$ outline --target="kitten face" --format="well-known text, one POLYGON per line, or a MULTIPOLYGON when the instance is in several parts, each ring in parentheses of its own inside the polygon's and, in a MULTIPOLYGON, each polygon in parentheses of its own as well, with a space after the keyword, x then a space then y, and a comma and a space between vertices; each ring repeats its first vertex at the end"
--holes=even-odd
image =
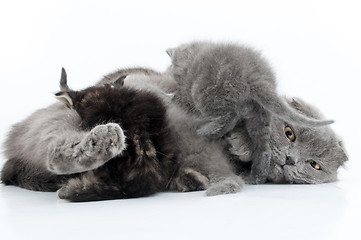
POLYGON ((181 76, 186 76, 187 74, 188 67, 197 55, 202 49, 208 46, 207 43, 199 42, 195 42, 188 44, 184 44, 175 48, 167 49, 166 51, 168 55, 169 55, 172 62, 172 64, 170 67, 172 72, 175 77, 176 79, 177 77, 178 76, 183 77, 181 76))
MULTIPOLYGON (((329 127, 311 128, 305 128, 297 126, 292 126, 278 119, 274 119, 272 126, 273 132, 270 144, 272 155, 271 172, 269 176, 270 181, 276 183, 304 183, 313 184, 331 182, 337 179, 337 169, 347 161, 347 157, 341 143, 338 138, 329 127)), ((309 106, 299 100, 293 100, 290 104, 302 113, 311 117, 319 117, 319 114, 309 106)))
POLYGON ((90 87, 84 90, 79 91, 75 91, 69 90, 65 92, 60 92, 56 94, 56 97, 67 106, 72 109, 76 110, 82 120, 82 124, 84 128, 93 127, 100 123, 105 123, 112 122, 114 118, 118 117, 113 114, 120 103, 123 100, 127 98, 129 94, 121 88, 117 88, 111 85, 106 85, 102 87, 90 87), (117 102, 113 99, 122 95, 125 94, 122 99, 117 102))

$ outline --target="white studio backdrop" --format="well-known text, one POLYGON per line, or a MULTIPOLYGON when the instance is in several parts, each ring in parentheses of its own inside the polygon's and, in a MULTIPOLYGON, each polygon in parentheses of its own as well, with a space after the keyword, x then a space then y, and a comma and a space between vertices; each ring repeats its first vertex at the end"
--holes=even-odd
MULTIPOLYGON (((130 1, 92 1, 66 0, 52 1, 0 0, 0 79, 1 83, 0 106, 0 144, 2 144, 11 125, 23 119, 37 109, 55 102, 53 95, 58 90, 61 68, 67 69, 69 86, 77 90, 93 84, 106 74, 118 68, 138 66, 149 67, 163 72, 171 62, 164 49, 194 40, 228 41, 249 45, 260 51, 273 67, 279 83, 279 91, 282 95, 299 97, 317 106, 327 118, 336 120, 333 129, 343 138, 350 157, 347 168, 340 171, 340 176, 346 183, 337 187, 343 193, 336 193, 334 202, 322 205, 320 213, 327 213, 335 205, 342 205, 331 218, 341 218, 324 229, 337 229, 333 239, 351 239, 357 231, 354 218, 360 213, 359 200, 361 162, 359 153, 361 132, 358 126, 360 122, 361 36, 361 3, 356 0, 329 1, 317 0, 290 1, 284 0, 198 1, 194 0, 172 1, 159 0, 147 1, 134 0, 130 1)), ((200 200, 203 195, 194 194, 166 197, 167 202, 176 198, 179 215, 191 208, 194 213, 198 213, 194 206, 189 208, 193 200, 199 204, 203 214, 214 204, 219 207, 216 213, 227 219, 218 228, 238 227, 237 222, 242 214, 235 216, 222 202, 231 204, 240 200, 245 204, 259 204, 265 201, 277 204, 275 200, 282 196, 282 192, 300 197, 304 196, 317 209, 317 201, 324 202, 325 197, 315 192, 328 190, 328 185, 312 188, 309 196, 304 186, 272 186, 248 189, 237 195, 204 200, 200 200)), ((22 199, 21 204, 30 199, 35 202, 45 196, 46 208, 50 213, 55 207, 57 214, 62 215, 63 208, 71 217, 70 207, 53 205, 53 194, 42 194, 1 187, 0 194, 0 222, 5 225, 7 239, 17 239, 6 218, 17 210, 18 205, 11 204, 14 199, 22 199)), ((286 209, 292 211, 294 205, 300 215, 307 208, 303 201, 285 197, 286 209)), ((198 216, 193 220, 206 221, 199 226, 211 225, 217 237, 223 236, 209 220, 198 216)), ((312 236, 304 232, 297 236, 322 239, 323 235, 312 230, 312 236)), ((134 200, 125 214, 128 218, 135 204, 147 200, 134 200)), ((163 204, 162 195, 159 200, 152 198, 151 202, 144 205, 163 204)), ((168 237, 168 232, 155 231, 161 239, 168 237)), ((110 214, 113 204, 100 205, 110 214)), ((94 204, 71 208, 91 210, 94 204)), ((250 211, 245 211, 245 217, 257 221, 250 211)), ((294 239, 287 234, 287 229, 282 229, 284 239, 294 239)), ((266 221, 271 224, 267 230, 271 231, 274 224, 271 217, 266 221)), ((301 221, 313 221, 304 214, 301 221)), ((187 225, 194 233, 199 228, 187 225)), ((6 158, 0 155, 0 167, 6 158)), ((166 205, 170 213, 175 205, 166 205)), ((327 217, 318 219, 316 215, 312 218, 323 222, 327 217)), ((135 239, 145 238, 139 232, 135 239)), ((32 213, 24 218, 30 222, 32 213)), ((198 237, 209 234, 197 232, 198 237)), ((41 202, 33 209, 41 209, 41 202)), ((290 227, 290 231, 296 231, 296 227, 290 227)), ((288 219, 274 219, 284 222, 288 219)), ((152 211, 148 217, 153 219, 152 211)), ((162 217, 169 217, 165 212, 162 217)), ((257 211, 254 205, 252 210, 257 211)))

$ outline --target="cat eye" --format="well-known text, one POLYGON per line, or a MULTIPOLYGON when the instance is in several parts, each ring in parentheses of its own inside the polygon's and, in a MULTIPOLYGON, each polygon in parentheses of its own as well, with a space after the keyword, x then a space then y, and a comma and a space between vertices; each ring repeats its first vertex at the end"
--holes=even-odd
POLYGON ((286 137, 291 141, 294 142, 296 139, 296 137, 292 129, 288 126, 286 126, 284 130, 285 132, 286 137))
POLYGON ((316 162, 312 160, 308 160, 305 162, 307 162, 316 170, 321 170, 321 166, 316 162))

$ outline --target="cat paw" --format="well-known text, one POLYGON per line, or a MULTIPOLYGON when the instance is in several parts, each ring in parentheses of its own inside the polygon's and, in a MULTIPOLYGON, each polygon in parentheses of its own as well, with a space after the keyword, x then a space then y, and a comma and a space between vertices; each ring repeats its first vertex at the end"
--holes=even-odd
POLYGON ((267 178, 266 178, 262 176, 253 175, 249 175, 247 176, 243 176, 245 183, 251 185, 263 184, 266 183, 267 178))
POLYGON ((233 177, 230 177, 211 185, 207 190, 206 193, 207 196, 212 196, 226 194, 236 193, 241 191, 244 185, 244 182, 242 178, 237 176, 233 177))
POLYGON ((71 201, 79 195, 79 189, 81 189, 83 187, 81 181, 77 179, 70 179, 68 183, 64 185, 56 192, 58 197, 61 199, 63 199, 71 201))
POLYGON ((96 161, 106 161, 120 154, 126 147, 125 140, 125 136, 123 131, 119 125, 114 123, 109 123, 104 125, 100 125, 93 128, 77 146, 74 151, 76 156, 83 155, 84 159, 89 158, 96 161))
POLYGON ((246 183, 249 184, 263 184, 267 181, 270 171, 271 153, 267 151, 263 152, 259 153, 261 154, 256 155, 257 159, 254 159, 251 171, 249 175, 244 177, 246 183))
POLYGON ((181 170, 180 171, 175 181, 176 187, 177 190, 181 192, 197 191, 206 190, 209 184, 209 179, 205 176, 197 171, 191 168, 185 168, 181 170))

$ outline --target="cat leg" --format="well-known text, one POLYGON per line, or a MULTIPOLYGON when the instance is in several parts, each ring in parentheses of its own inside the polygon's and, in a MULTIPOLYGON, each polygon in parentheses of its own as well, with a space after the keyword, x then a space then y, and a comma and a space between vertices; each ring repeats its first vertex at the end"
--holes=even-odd
POLYGON ((211 184, 209 188, 207 189, 206 194, 208 196, 212 196, 226 194, 236 193, 241 191, 244 185, 244 182, 242 178, 238 176, 234 175, 235 176, 230 176, 225 178, 219 179, 215 182, 211 184))
POLYGON ((57 192, 58 197, 72 202, 79 202, 90 201, 105 200, 116 199, 127 198, 126 194, 122 192, 118 184, 102 181, 101 177, 93 171, 89 171, 80 175, 80 176, 69 179, 67 183, 62 186, 57 192))
POLYGON ((178 190, 183 192, 192 191, 206 190, 206 195, 211 196, 222 194, 227 194, 239 192, 244 187, 244 182, 240 176, 235 175, 232 168, 229 163, 227 158, 223 153, 222 145, 215 141, 211 142, 206 141, 204 146, 198 145, 200 148, 191 153, 186 158, 181 158, 183 162, 178 174, 175 178, 175 184, 178 190))
POLYGON ((244 187, 244 182, 241 177, 235 175, 233 176, 212 179, 212 184, 208 178, 208 177, 199 172, 195 169, 191 168, 186 168, 181 170, 175 181, 177 190, 183 192, 195 191, 199 191, 206 190, 206 196, 212 196, 224 194, 229 194, 239 192, 244 187))
POLYGON ((208 176, 210 180, 210 183, 206 191, 206 196, 212 196, 224 194, 230 194, 239 192, 243 189, 244 183, 242 177, 235 174, 230 162, 228 158, 222 152, 216 159, 210 158, 211 162, 207 163, 211 166, 207 166, 208 170, 210 174, 208 176))
POLYGON ((210 137, 216 139, 221 137, 234 128, 237 123, 239 119, 234 111, 229 113, 226 113, 221 116, 209 117, 205 117, 208 121, 208 123, 206 123, 200 126, 197 130, 197 134, 201 136, 205 136, 210 137))
POLYGON ((270 125, 271 117, 269 113, 260 106, 255 106, 255 114, 250 118, 245 121, 245 125, 254 146, 254 150, 251 157, 252 163, 250 174, 247 176, 245 178, 246 183, 253 184, 261 184, 266 182, 270 169, 271 156, 271 152, 269 144, 270 140, 271 133, 271 129, 270 125))
POLYGON ((175 187, 171 187, 171 189, 176 189, 181 192, 199 191, 207 189, 207 188, 209 184, 209 179, 204 175, 191 167, 180 168, 175 180, 175 187))
POLYGON ((125 140, 125 136, 119 125, 114 123, 110 123, 97 126, 87 133, 80 139, 75 142, 67 140, 63 145, 62 141, 58 141, 58 145, 50 149, 48 157, 48 167, 50 171, 59 174, 69 174, 88 171, 97 168, 102 165, 110 159, 120 154, 126 148, 125 140))
POLYGON ((212 137, 212 138, 216 139, 221 137, 234 128, 239 119, 238 111, 240 102, 241 100, 242 92, 235 88, 230 84, 223 83, 221 84, 211 76, 205 78, 201 77, 195 79, 191 89, 191 97, 194 107, 200 114, 202 118, 208 122, 198 128, 197 133, 202 136, 212 137))

